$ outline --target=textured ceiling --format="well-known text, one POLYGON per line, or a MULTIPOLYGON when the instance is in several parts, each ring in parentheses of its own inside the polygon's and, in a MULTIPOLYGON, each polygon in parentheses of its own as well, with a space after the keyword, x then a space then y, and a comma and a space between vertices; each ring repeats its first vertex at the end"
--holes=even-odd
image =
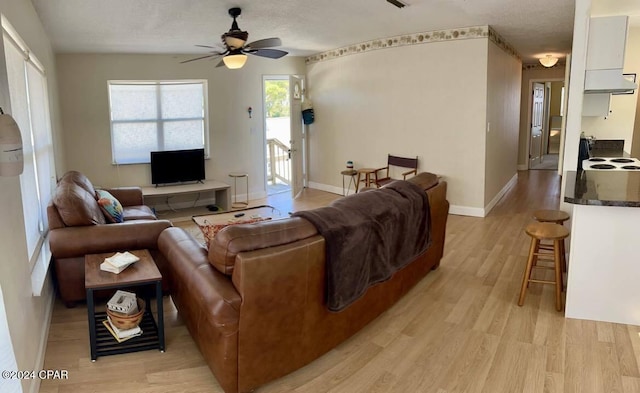
POLYGON ((547 53, 563 54, 570 51, 573 27, 574 0, 405 0, 410 5, 400 10, 383 0, 238 0, 234 1, 220 0, 31 0, 51 39, 56 52, 79 53, 207 53, 194 44, 213 45, 220 43, 220 35, 230 28, 232 20, 227 13, 228 8, 238 6, 242 8, 242 14, 238 21, 240 28, 250 33, 249 41, 271 37, 281 37, 283 44, 281 48, 294 55, 305 56, 368 40, 424 31, 484 25, 489 25, 517 50, 525 63, 532 63, 547 53))

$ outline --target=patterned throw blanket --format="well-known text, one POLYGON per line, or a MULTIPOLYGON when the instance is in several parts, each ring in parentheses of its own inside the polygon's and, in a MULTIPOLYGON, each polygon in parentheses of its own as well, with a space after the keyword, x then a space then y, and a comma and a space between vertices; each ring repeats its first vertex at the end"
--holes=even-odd
POLYGON ((326 241, 327 306, 330 311, 341 311, 364 294, 369 286, 386 280, 416 257, 427 249, 431 242, 430 229, 429 202, 425 191, 416 185, 406 181, 394 181, 383 188, 355 194, 335 201, 327 207, 293 213, 293 216, 303 217, 313 224, 326 241))

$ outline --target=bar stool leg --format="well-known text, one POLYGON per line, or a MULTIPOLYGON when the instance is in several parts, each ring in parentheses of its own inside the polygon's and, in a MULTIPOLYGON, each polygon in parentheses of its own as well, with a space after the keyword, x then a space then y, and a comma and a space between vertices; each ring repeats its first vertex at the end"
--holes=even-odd
POLYGON ((524 274, 522 286, 519 298, 518 305, 521 306, 524 304, 525 295, 529 282, 534 261, 538 257, 534 256, 539 246, 539 240, 532 238, 530 248, 528 259, 524 274))
POLYGON ((563 238, 560 243, 561 247, 562 266, 562 270, 566 273, 567 271, 566 254, 565 245, 565 241, 563 238))
POLYGON ((554 262, 555 278, 556 310, 558 311, 562 311, 562 301, 561 294, 563 285, 562 270, 562 265, 561 249, 562 247, 560 243, 564 241, 562 240, 554 240, 554 262))

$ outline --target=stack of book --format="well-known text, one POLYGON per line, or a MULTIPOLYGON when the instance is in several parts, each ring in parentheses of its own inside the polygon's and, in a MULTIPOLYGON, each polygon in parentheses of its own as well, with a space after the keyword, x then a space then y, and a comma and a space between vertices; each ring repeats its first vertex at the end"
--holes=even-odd
POLYGON ((142 335, 143 331, 139 326, 133 327, 135 328, 123 330, 116 327, 112 324, 111 320, 108 316, 107 319, 102 322, 107 329, 117 341, 119 343, 123 342, 132 338, 142 335))
POLYGON ((138 261, 139 257, 136 256, 127 251, 123 253, 119 252, 110 257, 105 258, 104 262, 99 266, 101 270, 113 273, 118 274, 132 264, 138 261))
POLYGON ((134 293, 121 290, 117 290, 116 292, 107 303, 107 319, 103 320, 103 324, 116 340, 120 343, 129 339, 142 335, 143 331, 137 324, 134 327, 132 323, 123 324, 120 319, 125 318, 137 318, 135 323, 139 322, 139 316, 144 310, 138 308, 138 304, 136 294, 134 293), (117 324, 113 322, 112 318, 116 318, 119 323, 117 324), (122 328, 125 327, 133 326, 129 328, 122 328))

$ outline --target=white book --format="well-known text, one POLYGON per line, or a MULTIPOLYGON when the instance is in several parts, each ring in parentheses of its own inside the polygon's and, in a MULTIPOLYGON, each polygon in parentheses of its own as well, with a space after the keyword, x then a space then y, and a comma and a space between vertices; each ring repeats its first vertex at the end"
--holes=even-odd
POLYGON ((119 252, 110 257, 105 258, 105 262, 107 262, 111 265, 117 268, 125 267, 139 260, 139 257, 136 256, 127 251, 123 253, 119 252))
POLYGON ((110 326, 115 334, 116 334, 118 338, 122 339, 137 336, 142 334, 142 329, 138 326, 135 327, 130 329, 120 329, 115 326, 112 322, 109 316, 107 316, 108 321, 110 326))
POLYGON ((105 260, 102 264, 101 262, 100 268, 101 270, 113 273, 118 274, 124 270, 129 266, 132 264, 130 263, 131 264, 122 265, 119 267, 114 266, 105 260))

